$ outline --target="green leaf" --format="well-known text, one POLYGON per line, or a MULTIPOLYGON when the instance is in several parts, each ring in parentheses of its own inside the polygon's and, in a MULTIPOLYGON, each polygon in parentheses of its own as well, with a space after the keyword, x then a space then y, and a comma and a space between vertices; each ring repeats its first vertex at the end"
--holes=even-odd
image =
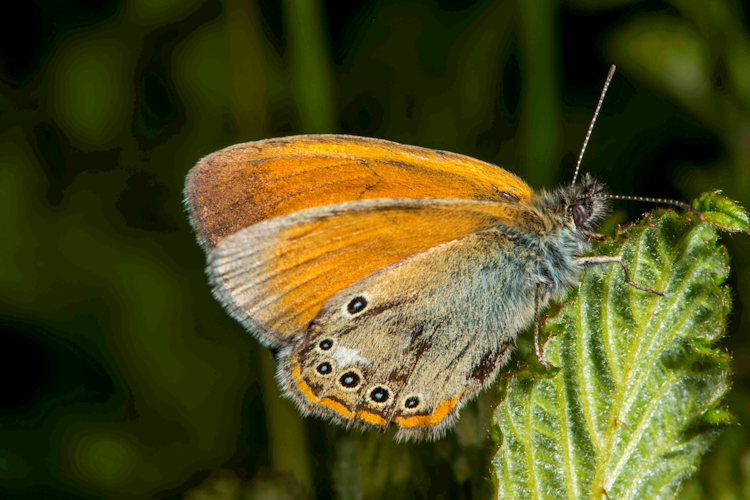
MULTIPOLYGON (((731 294, 723 284, 729 272, 727 251, 718 243, 715 225, 662 209, 595 246, 594 255, 622 255, 635 282, 666 292, 663 297, 636 289, 625 282, 621 265, 601 265, 588 268, 571 300, 546 321, 542 331, 551 335, 545 347, 545 359, 562 369, 554 378, 538 378, 529 370, 521 371, 507 385, 505 399, 497 406, 494 416, 500 443, 492 462, 498 498, 656 498, 673 496, 694 470, 720 428, 732 419, 721 402, 729 388, 730 359, 715 343, 723 335, 731 294)), ((738 213, 726 204, 712 202, 723 213, 738 213)))
POLYGON ((704 193, 701 197, 694 201, 693 206, 703 214, 705 220, 726 231, 733 232, 750 230, 750 218, 745 210, 737 203, 729 199, 722 195, 720 189, 710 193, 704 193))

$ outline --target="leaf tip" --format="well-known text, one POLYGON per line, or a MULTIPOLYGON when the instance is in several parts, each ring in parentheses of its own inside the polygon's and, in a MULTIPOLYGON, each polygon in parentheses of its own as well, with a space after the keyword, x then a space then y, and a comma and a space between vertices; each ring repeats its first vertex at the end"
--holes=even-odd
POLYGON ((717 426, 728 425, 736 422, 737 420, 733 414, 725 408, 716 407, 706 410, 703 414, 703 418, 706 423, 710 425, 717 426))
POLYGON ((742 231, 750 234, 750 215, 739 203, 728 198, 723 195, 721 190, 715 190, 715 191, 704 193, 698 198, 694 200, 692 206, 702 214, 702 219, 710 223, 720 229, 730 232, 738 232, 742 231))

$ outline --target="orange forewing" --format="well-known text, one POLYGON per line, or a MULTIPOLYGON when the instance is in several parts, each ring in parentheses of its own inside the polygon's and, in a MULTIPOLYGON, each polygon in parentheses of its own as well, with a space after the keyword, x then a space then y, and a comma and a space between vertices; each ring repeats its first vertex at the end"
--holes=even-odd
POLYGON ((461 155, 369 138, 339 135, 309 135, 274 139, 235 145, 207 156, 196 165, 188 175, 185 194, 192 221, 200 241, 209 249, 231 234, 266 219, 313 207, 355 200, 382 198, 458 198, 480 200, 523 200, 531 196, 531 189, 518 177, 496 166, 461 155))
POLYGON ((456 240, 501 222, 508 224, 529 209, 516 203, 489 202, 450 199, 423 200, 396 199, 392 200, 369 200, 322 207, 267 221, 242 231, 222 241, 212 255, 211 273, 219 296, 240 319, 253 329, 261 328, 270 337, 280 340, 303 330, 330 297, 362 278, 410 256, 441 244, 456 240))

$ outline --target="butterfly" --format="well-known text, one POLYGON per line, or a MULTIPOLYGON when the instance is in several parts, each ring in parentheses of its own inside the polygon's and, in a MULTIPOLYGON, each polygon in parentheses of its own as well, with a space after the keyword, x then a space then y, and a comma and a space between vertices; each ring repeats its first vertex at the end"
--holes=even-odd
POLYGON ((659 292, 632 282, 618 257, 583 256, 608 210, 607 187, 589 175, 555 190, 534 191, 516 175, 493 165, 462 155, 375 139, 342 135, 301 135, 234 145, 203 158, 186 177, 185 200, 193 228, 208 257, 207 271, 215 296, 233 317, 277 354, 277 378, 285 395, 292 399, 302 413, 327 417, 344 425, 381 429, 396 426, 396 439, 440 438, 455 422, 463 405, 494 381, 500 368, 508 362, 517 334, 534 323, 537 357, 544 362, 538 340, 539 313, 550 301, 564 297, 587 264, 620 262, 629 283, 647 292, 659 292))

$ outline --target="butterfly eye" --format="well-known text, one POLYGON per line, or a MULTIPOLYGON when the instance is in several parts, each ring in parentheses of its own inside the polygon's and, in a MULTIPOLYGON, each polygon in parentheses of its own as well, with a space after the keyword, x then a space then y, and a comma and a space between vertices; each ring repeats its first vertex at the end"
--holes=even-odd
POLYGON ((348 371, 342 375, 339 379, 339 383, 345 388, 351 389, 357 387, 359 384, 361 379, 359 375, 352 371, 348 371))
POLYGON ((412 409, 417 407, 418 406, 420 402, 418 397, 416 396, 409 396, 404 402, 404 407, 408 409, 412 409))
POLYGON ((330 363, 326 361, 321 363, 316 367, 316 371, 321 375, 328 375, 333 371, 332 367, 330 363))
POLYGON ((357 296, 350 301, 347 306, 347 311, 353 315, 360 312, 366 308, 367 304, 367 300, 361 296, 357 296))
POLYGON ((587 210, 583 205, 577 204, 572 207, 572 213, 575 225, 580 228, 586 221, 587 215, 587 210))

